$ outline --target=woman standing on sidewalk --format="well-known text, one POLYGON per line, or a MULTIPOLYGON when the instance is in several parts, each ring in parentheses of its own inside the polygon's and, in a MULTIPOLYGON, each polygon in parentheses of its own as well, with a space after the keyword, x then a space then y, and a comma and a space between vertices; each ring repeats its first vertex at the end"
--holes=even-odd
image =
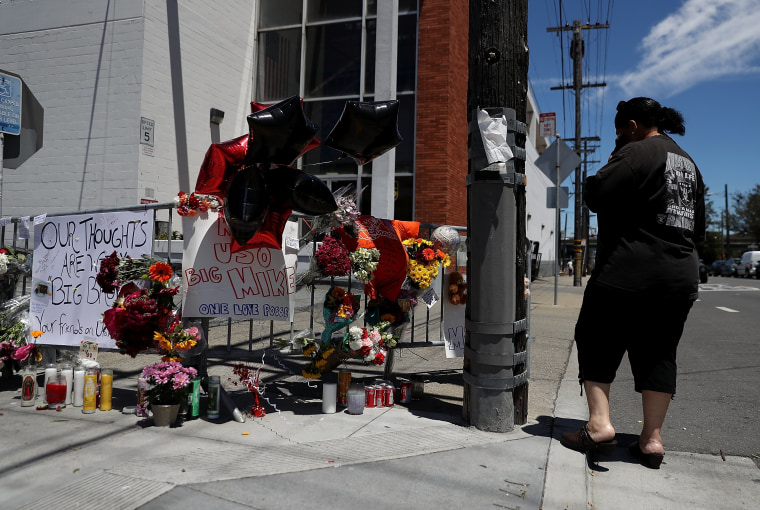
POLYGON ((615 124, 617 136, 615 149, 604 167, 586 180, 584 198, 589 209, 597 214, 599 231, 596 263, 588 282, 575 331, 581 383, 585 389, 589 411, 589 422, 578 431, 563 433, 561 442, 564 446, 582 452, 596 452, 611 455, 616 445, 615 431, 610 421, 609 408, 610 387, 624 354, 628 352, 636 390, 642 394, 644 420, 639 440, 630 447, 632 454, 648 467, 659 468, 664 455, 661 430, 670 401, 676 390, 676 351, 688 314, 697 295, 699 258, 695 245, 705 234, 704 183, 695 162, 666 133, 685 134, 682 114, 649 98, 638 97, 618 103, 615 124))

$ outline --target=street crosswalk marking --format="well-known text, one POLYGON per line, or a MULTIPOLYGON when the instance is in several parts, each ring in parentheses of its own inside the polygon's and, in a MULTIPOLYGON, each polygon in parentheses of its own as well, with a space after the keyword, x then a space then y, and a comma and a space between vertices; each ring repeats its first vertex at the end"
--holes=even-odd
POLYGON ((699 284, 699 290, 702 291, 756 291, 760 290, 759 288, 747 286, 736 286, 721 284, 699 284))
POLYGON ((737 313, 740 311, 725 307, 720 306, 715 308, 727 312, 733 313, 737 313))

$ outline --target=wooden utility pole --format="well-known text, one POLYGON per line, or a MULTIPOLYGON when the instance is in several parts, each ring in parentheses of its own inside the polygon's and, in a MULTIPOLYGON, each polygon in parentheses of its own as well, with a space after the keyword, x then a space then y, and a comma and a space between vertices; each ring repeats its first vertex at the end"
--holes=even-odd
MULTIPOLYGON (((573 37, 570 47, 570 52, 573 63, 573 86, 552 87, 551 90, 571 88, 575 91, 575 147, 580 157, 581 133, 581 89, 588 87, 606 86, 606 83, 582 85, 582 61, 585 50, 582 35, 582 29, 592 29, 609 28, 609 24, 582 25, 580 20, 575 20, 572 27, 567 26, 547 29, 548 32, 557 32, 573 30, 573 37)), ((581 266, 582 248, 582 217, 581 168, 580 164, 575 170, 575 182, 574 245, 574 286, 581 286, 582 282, 581 266)))
POLYGON ((528 0, 495 1, 491 0, 470 0, 469 36, 468 147, 468 263, 469 295, 466 307, 466 339, 463 376, 464 380, 463 417, 479 429, 494 432, 506 432, 527 421, 527 349, 525 284, 527 249, 525 234, 525 132, 528 58, 527 35, 528 0), (489 161, 485 154, 477 117, 482 111, 491 119, 503 118, 508 126, 507 142, 515 157, 504 162, 489 161))

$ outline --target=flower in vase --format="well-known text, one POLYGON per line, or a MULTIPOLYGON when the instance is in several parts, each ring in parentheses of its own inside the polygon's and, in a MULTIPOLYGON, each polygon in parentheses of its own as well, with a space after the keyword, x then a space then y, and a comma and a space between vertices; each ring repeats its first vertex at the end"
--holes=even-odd
POLYGON ((147 366, 142 370, 142 375, 152 387, 147 390, 146 397, 149 403, 153 405, 166 405, 179 404, 186 402, 191 380, 197 375, 196 369, 191 367, 186 367, 177 362, 170 361, 168 362, 161 362, 147 366))

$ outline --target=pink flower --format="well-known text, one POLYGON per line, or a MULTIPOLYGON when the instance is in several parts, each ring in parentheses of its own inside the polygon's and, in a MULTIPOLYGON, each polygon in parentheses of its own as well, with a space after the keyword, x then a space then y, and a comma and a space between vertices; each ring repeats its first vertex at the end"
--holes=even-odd
POLYGON ((15 360, 20 362, 25 361, 34 350, 36 346, 35 344, 28 344, 23 346, 16 349, 16 351, 11 354, 11 358, 15 360))

